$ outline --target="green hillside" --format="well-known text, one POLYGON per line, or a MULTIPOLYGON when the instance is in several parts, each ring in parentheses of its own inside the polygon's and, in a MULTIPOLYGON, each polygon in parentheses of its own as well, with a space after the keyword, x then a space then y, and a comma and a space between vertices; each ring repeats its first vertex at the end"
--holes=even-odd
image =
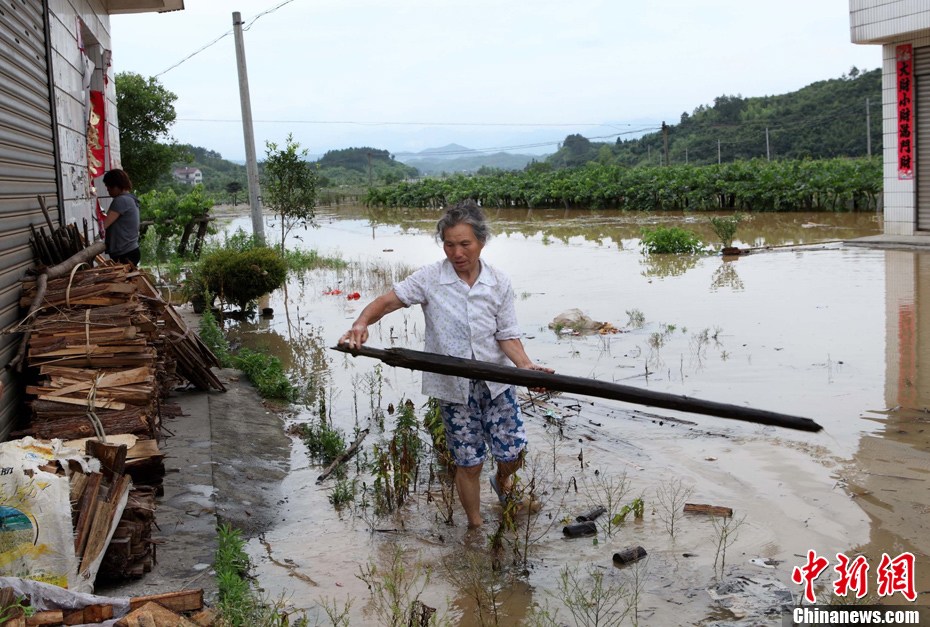
POLYGON ((321 177, 321 187, 328 187, 390 184, 417 176, 417 169, 397 161, 388 151, 367 147, 361 147, 327 151, 317 162, 319 176, 321 177))
MULTIPOLYGON (((758 158, 778 159, 854 157, 867 155, 866 98, 870 106, 871 153, 879 155, 882 147, 881 93, 881 69, 861 73, 853 67, 847 75, 814 83, 794 92, 781 95, 745 98, 738 95, 723 95, 715 98, 713 105, 701 105, 691 113, 683 112, 677 124, 668 124, 668 164, 711 164, 720 162, 758 158)), ((659 129, 640 138, 606 143, 591 142, 580 135, 569 135, 560 149, 545 161, 553 168, 574 167, 591 161, 628 166, 664 164, 665 140, 663 132, 659 129)))

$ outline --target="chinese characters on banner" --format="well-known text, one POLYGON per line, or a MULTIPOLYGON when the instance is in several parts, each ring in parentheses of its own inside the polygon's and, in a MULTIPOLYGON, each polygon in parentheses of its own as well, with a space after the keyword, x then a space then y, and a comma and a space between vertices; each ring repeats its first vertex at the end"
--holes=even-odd
MULTIPOLYGON (((106 153, 105 138, 105 97, 103 91, 90 90, 90 107, 87 131, 87 153, 89 177, 91 181, 104 174, 106 153)), ((101 209, 99 200, 96 200, 95 215, 99 237, 104 237, 103 221, 104 215, 101 209)))
POLYGON ((913 91, 913 81, 912 44, 904 44, 896 47, 896 79, 898 126, 898 178, 902 180, 914 179, 914 166, 913 159, 915 144, 914 140, 913 91))
POLYGON ((91 90, 90 95, 90 109, 87 133, 88 167, 91 181, 104 173, 105 155, 104 139, 105 135, 105 102, 103 92, 91 90))
MULTIPOLYGON (((899 592, 909 601, 914 602, 917 596, 915 585, 915 556, 908 551, 892 558, 884 552, 875 571, 878 597, 891 596, 899 592)), ((833 583, 833 591, 836 596, 844 597, 853 592, 858 600, 868 595, 870 565, 865 557, 860 555, 851 561, 845 554, 836 553, 838 563, 833 569, 838 574, 833 583)), ((813 582, 828 569, 829 563, 828 559, 817 555, 815 551, 809 549, 805 565, 793 568, 792 581, 797 584, 805 584, 804 599, 811 604, 816 603, 816 595, 813 582)))

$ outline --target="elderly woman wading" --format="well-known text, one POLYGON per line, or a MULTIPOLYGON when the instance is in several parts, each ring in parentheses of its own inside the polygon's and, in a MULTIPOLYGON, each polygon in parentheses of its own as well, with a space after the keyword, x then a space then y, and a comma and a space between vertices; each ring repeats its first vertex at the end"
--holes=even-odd
MULTIPOLYGON (((522 344, 515 314, 514 295, 510 280, 501 272, 480 260, 480 254, 490 235, 488 225, 481 210, 474 201, 466 201, 450 207, 437 224, 436 237, 442 242, 446 259, 420 269, 366 306, 348 331, 338 340, 350 348, 359 347, 368 340, 368 327, 390 312, 416 304, 421 305, 425 318, 425 351, 505 365, 508 360, 518 367, 549 372, 553 370, 535 364, 527 355, 522 344)), ((489 449, 497 463, 496 474, 491 477, 491 485, 503 505, 512 494, 514 474, 522 464, 527 441, 514 386, 423 372, 422 379, 423 393, 438 400, 445 427, 448 445, 457 465, 455 483, 470 527, 477 527, 483 523, 480 511, 480 476, 489 449)))

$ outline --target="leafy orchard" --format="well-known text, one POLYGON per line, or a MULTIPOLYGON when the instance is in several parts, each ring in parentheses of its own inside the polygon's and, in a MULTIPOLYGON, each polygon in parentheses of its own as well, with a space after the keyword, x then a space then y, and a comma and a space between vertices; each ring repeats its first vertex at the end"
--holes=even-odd
POLYGON ((881 159, 875 158, 769 161, 760 159, 705 166, 685 165, 662 167, 629 167, 591 163, 581 167, 548 171, 498 172, 488 176, 457 175, 444 179, 425 179, 414 183, 403 182, 387 187, 368 190, 367 203, 372 206, 409 207, 444 206, 466 198, 478 199, 484 206, 501 207, 621 209, 642 211, 665 210, 816 211, 875 210, 882 190, 881 159))

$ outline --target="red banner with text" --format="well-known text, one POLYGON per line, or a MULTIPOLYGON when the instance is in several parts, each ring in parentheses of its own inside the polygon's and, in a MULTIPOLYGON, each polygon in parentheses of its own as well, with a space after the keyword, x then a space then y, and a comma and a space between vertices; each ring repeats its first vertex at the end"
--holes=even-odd
POLYGON ((911 44, 904 44, 896 47, 896 80, 898 123, 897 127, 898 135, 898 178, 902 180, 914 179, 914 162, 915 134, 913 110, 913 52, 911 44))
POLYGON ((102 91, 90 90, 90 113, 88 122, 87 135, 88 165, 91 181, 105 172, 105 99, 102 91))

